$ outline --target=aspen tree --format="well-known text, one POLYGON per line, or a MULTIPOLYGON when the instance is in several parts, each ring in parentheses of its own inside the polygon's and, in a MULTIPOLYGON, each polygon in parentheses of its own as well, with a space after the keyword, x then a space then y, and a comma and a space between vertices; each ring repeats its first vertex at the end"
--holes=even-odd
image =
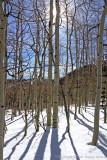
MULTIPOLYGON (((19 38, 20 24, 20 18, 19 20, 20 16, 20 5, 19 0, 18 1, 18 10, 17 17, 16 21, 17 19, 16 24, 16 29, 15 40, 16 38, 15 45, 15 49, 14 58, 15 56, 14 61, 14 72, 13 81, 15 85, 17 82, 17 73, 18 59, 18 55, 19 51, 18 53, 19 49, 19 38)), ((16 115, 16 109, 14 104, 13 104, 12 111, 11 119, 13 119, 16 115)), ((15 103, 15 99, 13 99, 14 102, 13 103, 15 103)), ((16 94, 15 92, 14 95, 16 94)))
POLYGON ((34 106, 35 114, 36 116, 37 108, 37 58, 35 53, 35 58, 34 71, 34 106))
POLYGON ((54 77, 54 93, 53 108, 53 128, 57 128, 58 126, 58 103, 59 105, 58 101, 59 97, 58 99, 59 89, 58 91, 59 87, 59 21, 60 11, 59 0, 56 0, 56 4, 55 2, 56 8, 56 14, 55 29, 55 62, 54 77))
MULTIPOLYGON (((85 46, 86 50, 85 48, 85 65, 87 66, 88 65, 89 57, 89 33, 88 28, 89 26, 88 21, 89 9, 90 5, 84 5, 85 11, 85 17, 86 29, 86 33, 84 39, 86 39, 86 40, 85 44, 86 42, 85 46)), ((86 108, 88 104, 88 92, 89 94, 88 89, 88 70, 87 73, 85 77, 85 87, 86 85, 85 90, 85 95, 84 93, 85 101, 85 110, 86 112, 86 108)))
MULTIPOLYGON (((35 118, 36 126, 36 131, 39 131, 39 121, 40 107, 40 81, 41 73, 40 74, 38 79, 38 75, 37 78, 37 86, 36 84, 37 87, 36 92, 37 90, 36 96, 37 100, 36 113, 36 118, 35 116, 36 120, 35 118)), ((39 29, 40 25, 40 21, 39 17, 36 17, 37 28, 36 35, 36 51, 35 56, 37 56, 37 55, 39 51, 39 47, 40 33, 40 29, 39 31, 40 27, 39 29)), ((39 67, 40 67, 42 67, 40 65, 40 61, 39 63, 39 67)), ((40 69, 40 73, 41 72, 41 68, 40 69)), ((34 58, 36 59, 36 57, 34 58)), ((38 60, 39 61, 39 57, 38 60)), ((36 63, 35 65, 37 65, 36 63)))
POLYGON ((68 113, 66 113, 67 115, 67 128, 69 133, 70 128, 69 115, 70 117, 69 112, 70 104, 69 103, 70 99, 69 101, 69 92, 68 94, 69 90, 69 82, 68 84, 69 80, 69 77, 67 76, 68 72, 68 65, 69 51, 69 40, 68 42, 69 38, 69 31, 68 33, 69 29, 69 24, 68 9, 68 1, 66 0, 64 0, 65 5, 65 9, 66 21, 66 71, 65 76, 66 74, 65 83, 65 99, 66 103, 63 104, 67 105, 64 107, 67 107, 65 111, 68 113))
POLYGON ((97 145, 98 138, 99 132, 99 122, 100 106, 101 93, 102 89, 102 59, 103 45, 103 41, 104 25, 107 12, 107 0, 105 0, 105 4, 102 15, 100 22, 99 28, 98 43, 97 58, 97 87, 96 98, 96 102, 94 116, 94 130, 93 134, 92 143, 90 144, 94 145, 97 145))
MULTIPOLYGON (((17 65, 19 65, 18 69, 18 73, 19 87, 19 107, 18 105, 19 114, 20 114, 22 106, 22 94, 23 90, 22 87, 23 73, 23 55, 22 57, 23 49, 23 25, 22 18, 23 18, 21 13, 20 17, 21 16, 20 22, 18 19, 19 22, 18 22, 20 26, 19 25, 20 29, 20 31, 21 35, 20 33, 21 38, 20 36, 21 41, 20 39, 19 53, 19 64, 17 65)), ((20 7, 19 10, 20 12, 20 7)))
POLYGON ((5 60, 5 52, 6 46, 5 48, 6 43, 5 45, 6 27, 6 20, 7 22, 6 17, 6 0, 4 1, 4 5, 3 7, 2 0, 0 0, 0 160, 3 160, 3 154, 4 138, 4 129, 5 113, 5 108, 4 104, 5 106, 4 98, 5 94, 4 96, 5 92, 4 93, 5 85, 5 70, 4 66, 5 60))
POLYGON ((79 51, 78 44, 79 46, 78 42, 78 38, 77 33, 76 25, 75 23, 75 28, 74 29, 75 33, 75 37, 76 49, 76 68, 77 72, 76 77, 76 97, 75 106, 75 110, 74 119, 76 119, 77 113, 77 108, 79 105, 79 100, 80 102, 79 95, 79 51))
POLYGON ((52 41, 52 35, 53 29, 52 25, 53 21, 53 0, 50 0, 50 13, 49 28, 49 58, 48 62, 49 60, 48 65, 49 63, 48 70, 48 95, 47 99, 48 97, 47 102, 47 126, 51 126, 51 115, 52 101, 52 58, 53 54, 52 41))
MULTIPOLYGON (((107 123, 107 86, 105 90, 106 103, 104 109, 104 123, 107 123)), ((106 85, 107 83, 107 78, 106 80, 106 85)))
POLYGON ((24 133, 24 138, 27 134, 27 129, 28 125, 27 116, 28 115, 27 112, 27 105, 28 107, 27 102, 28 100, 27 97, 28 92, 27 94, 25 89, 23 89, 23 94, 24 106, 23 105, 24 109, 24 112, 25 120, 24 133))
MULTIPOLYGON (((42 42, 43 40, 43 46, 42 61, 42 69, 43 67, 42 72, 42 89, 41 104, 41 115, 44 107, 45 109, 47 106, 44 99, 45 96, 46 95, 46 99, 47 99, 47 94, 44 94, 46 93, 44 92, 48 93, 47 92, 46 90, 45 92, 45 86, 46 88, 45 84, 46 85, 45 77, 46 69, 45 71, 46 67, 46 56, 47 52, 46 51, 48 42, 46 40, 47 34, 46 29, 43 29, 42 33, 43 35, 42 42)), ((45 1, 43 1, 44 11, 44 18, 43 16, 44 20, 44 25, 46 26, 47 25, 46 18, 46 6, 45 1)), ((43 118, 43 115, 42 116, 43 118)))

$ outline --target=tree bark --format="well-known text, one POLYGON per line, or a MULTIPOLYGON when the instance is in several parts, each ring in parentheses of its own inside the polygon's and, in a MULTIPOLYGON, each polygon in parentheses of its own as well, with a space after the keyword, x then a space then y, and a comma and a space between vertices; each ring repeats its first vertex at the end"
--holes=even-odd
POLYGON ((48 97, 47 102, 47 126, 51 126, 51 114, 52 100, 52 58, 53 54, 52 43, 52 30, 53 16, 53 0, 50 0, 50 14, 49 29, 49 59, 48 74, 48 94, 47 99, 48 97))
POLYGON ((5 51, 6 47, 5 45, 6 45, 5 41, 6 31, 6 17, 5 13, 6 5, 6 1, 4 1, 4 6, 3 8, 2 0, 0 0, 0 160, 3 160, 3 154, 4 138, 4 134, 5 128, 4 130, 5 125, 4 127, 5 115, 5 108, 4 104, 5 105, 4 101, 5 95, 4 88, 5 90, 5 65, 4 67, 5 59, 5 51), (4 11, 3 9, 4 7, 4 11))
POLYGON ((55 29, 55 64, 54 77, 55 75, 54 80, 54 102, 53 106, 54 104, 53 109, 53 128, 57 128, 58 126, 58 101, 59 97, 58 99, 59 95, 58 97, 59 91, 58 92, 59 86, 59 15, 60 13, 59 0, 56 0, 56 14, 57 12, 56 16, 55 29))
POLYGON ((102 90, 102 60, 103 44, 103 39, 104 25, 107 12, 107 0, 105 0, 105 5, 102 15, 99 28, 98 42, 98 46, 97 59, 97 88, 96 103, 94 117, 94 129, 92 141, 92 145, 97 145, 98 138, 99 132, 99 123, 100 107, 101 92, 102 90))

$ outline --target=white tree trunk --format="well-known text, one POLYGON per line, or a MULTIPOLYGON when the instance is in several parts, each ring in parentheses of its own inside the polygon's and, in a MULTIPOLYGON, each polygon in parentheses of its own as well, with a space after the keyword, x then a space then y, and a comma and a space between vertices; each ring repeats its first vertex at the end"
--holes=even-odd
POLYGON ((98 41, 98 45, 97 60, 97 88, 96 103, 94 117, 94 131, 92 141, 92 145, 96 145, 98 140, 99 128, 99 121, 100 105, 101 94, 102 88, 102 60, 103 44, 103 38, 104 26, 107 10, 107 0, 105 0, 105 5, 102 16, 100 23, 99 30, 98 41))
POLYGON ((57 128, 58 126, 58 101, 59 97, 58 99, 59 89, 58 91, 59 87, 59 15, 60 13, 59 0, 56 0, 56 14, 57 12, 56 16, 55 29, 55 64, 54 77, 55 75, 54 80, 54 97, 53 112, 53 128, 57 128))
MULTIPOLYGON (((5 36, 6 30, 6 23, 5 8, 6 8, 4 5, 4 10, 3 12, 2 0, 0 0, 0 160, 3 160, 3 153, 4 137, 4 130, 5 132, 4 128, 5 112, 4 99, 4 95, 5 91, 4 93, 5 83, 5 65, 4 67, 5 59, 5 38, 6 34, 5 36)), ((6 5, 5 1, 4 4, 6 5)))
POLYGON ((49 29, 49 59, 48 74, 48 89, 47 104, 47 126, 51 126, 51 114, 52 100, 52 58, 53 54, 52 50, 53 52, 52 45, 52 30, 53 16, 53 0, 50 0, 50 14, 49 29))

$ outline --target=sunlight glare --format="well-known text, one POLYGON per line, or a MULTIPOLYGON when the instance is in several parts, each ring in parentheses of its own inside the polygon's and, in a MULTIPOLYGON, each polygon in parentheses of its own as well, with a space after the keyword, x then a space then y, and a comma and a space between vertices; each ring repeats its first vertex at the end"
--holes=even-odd
POLYGON ((53 17, 55 21, 56 15, 56 8, 54 6, 53 11, 53 17))

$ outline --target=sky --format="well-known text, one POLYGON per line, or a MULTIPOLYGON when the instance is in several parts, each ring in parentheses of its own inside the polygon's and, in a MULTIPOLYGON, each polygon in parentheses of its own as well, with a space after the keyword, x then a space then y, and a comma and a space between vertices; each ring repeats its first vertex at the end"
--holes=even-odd
MULTIPOLYGON (((31 46, 33 43, 29 29, 29 25, 31 28, 32 33, 36 36, 36 32, 37 28, 36 23, 31 20, 36 18, 33 15, 31 1, 26 0, 25 10, 23 16, 26 17, 27 15, 27 21, 29 18, 30 22, 28 27, 28 22, 23 20, 23 26, 22 26, 24 31, 23 34, 23 40, 25 43, 23 49, 23 69, 27 68, 27 72, 26 70, 24 77, 26 78, 29 77, 29 71, 33 73, 34 61, 35 54, 26 43, 29 43, 31 46)), ((60 72, 61 70, 60 75, 61 76, 65 74, 66 60, 66 20, 64 10, 65 12, 65 7, 63 2, 61 1, 60 7, 61 13, 61 18, 62 22, 60 28, 60 72)), ((9 30, 8 37, 8 50, 10 54, 9 65, 10 69, 11 67, 12 69, 15 57, 15 55, 14 57, 15 51, 15 43, 16 36, 15 38, 16 28, 16 23, 17 19, 15 17, 9 16, 8 23, 10 24, 8 27, 8 32, 9 30)), ((81 36, 79 52, 80 59, 83 51, 83 37, 82 39, 83 29, 84 29, 84 34, 86 32, 86 28, 87 27, 83 28, 81 24, 84 22, 85 24, 85 13, 89 6, 89 5, 85 6, 83 4, 83 8, 82 6, 78 8, 76 17, 77 19, 76 25, 80 25, 77 29, 77 34, 81 36)), ((89 29, 91 28, 89 27, 96 25, 98 22, 98 9, 99 7, 101 12, 103 7, 103 0, 101 1, 96 0, 90 3, 90 8, 89 7, 90 12, 88 16, 89 29)), ((72 53, 74 66, 74 70, 76 67, 76 63, 75 65, 76 57, 76 52, 75 39, 75 35, 73 32, 71 40, 72 44, 72 53)), ((71 31, 72 23, 72 18, 71 18, 74 14, 74 9, 73 2, 72 0, 68 8, 69 12, 69 32, 71 31)), ((97 43, 97 32, 93 30, 92 34, 93 42, 95 45, 91 46, 93 47, 93 54, 90 53, 91 58, 94 58, 94 51, 96 55, 97 43)), ((49 9, 49 1, 46 1, 47 7, 46 5, 46 9, 42 10, 43 12, 47 14, 47 28, 48 30, 49 16, 48 17, 49 9)), ((45 62, 46 60, 46 67, 44 68, 46 72, 45 77, 47 77, 48 67, 48 45, 47 45, 45 62)), ((16 5, 15 9, 12 10, 12 14, 16 16, 18 14, 14 14, 18 9, 16 2, 17 1, 13 1, 16 5)), ((40 46, 40 57, 43 52, 43 48, 42 39, 40 38, 41 43, 40 46)), ((69 58, 69 66, 68 70, 70 73, 71 69, 71 66, 70 55, 69 58)), ((80 6, 82 2, 82 1, 77 1, 75 2, 79 2, 75 5, 80 6)), ((40 7, 39 3, 41 2, 38 2, 39 10, 41 11, 41 6, 43 5, 42 2, 40 7)), ((53 35, 55 31, 55 25, 53 22, 53 35)), ((54 3, 54 23, 55 21, 55 5, 54 3)), ((55 45, 54 39, 54 35, 53 37, 53 49, 55 52, 54 47, 54 43, 55 45)), ((19 42, 20 40, 20 30, 19 32, 19 42)), ((42 37, 42 29, 41 32, 40 37, 42 37)), ((41 16, 43 16, 43 13, 41 12, 41 16)), ((46 40, 47 42, 48 38, 48 36, 46 40)), ((53 77, 54 75, 54 70, 53 72, 53 77)), ((84 51, 85 53, 85 49, 84 47, 84 51)), ((90 51, 90 46, 89 49, 90 51)))

